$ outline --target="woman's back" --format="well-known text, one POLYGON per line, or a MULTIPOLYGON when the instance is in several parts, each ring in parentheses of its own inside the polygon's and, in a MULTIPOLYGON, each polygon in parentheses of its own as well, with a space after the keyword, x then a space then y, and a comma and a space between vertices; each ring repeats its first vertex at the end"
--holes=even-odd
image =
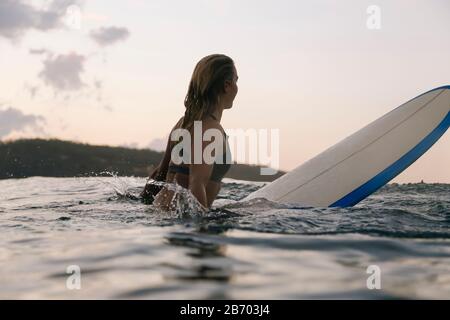
MULTIPOLYGON (((209 129, 219 129, 222 133, 222 137, 221 145, 224 147, 220 150, 213 150, 218 152, 215 154, 214 161, 210 170, 209 179, 207 183, 206 194, 208 206, 210 206, 220 190, 221 185, 221 181, 230 168, 231 166, 231 155, 227 136, 223 129, 218 122, 210 117, 207 117, 201 121, 202 129, 201 133, 209 129)), ((171 147, 171 159, 169 163, 168 171, 166 177, 166 182, 172 183, 176 183, 189 190, 189 183, 191 172, 191 163, 187 163, 175 164, 172 158, 173 154, 172 150, 177 144, 183 142, 179 141, 173 141, 171 147)), ((157 196, 159 200, 155 204, 166 206, 170 205, 167 201, 173 197, 173 192, 166 190, 157 196)), ((198 138, 194 136, 196 130, 189 130, 191 144, 190 146, 191 150, 195 150, 193 145, 198 138)), ((183 118, 182 117, 172 131, 177 129, 181 129, 181 125, 183 118)), ((182 157, 184 149, 181 149, 179 156, 182 157)), ((204 164, 204 160, 202 156, 202 164, 204 164)), ((207 145, 213 142, 206 142, 207 145)), ((203 155, 204 148, 201 149, 203 155)))

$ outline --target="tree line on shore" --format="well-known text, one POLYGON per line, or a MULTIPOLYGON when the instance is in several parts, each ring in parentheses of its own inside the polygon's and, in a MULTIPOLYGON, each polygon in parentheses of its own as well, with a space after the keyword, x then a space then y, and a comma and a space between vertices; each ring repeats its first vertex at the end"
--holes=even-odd
MULTIPOLYGON (((54 139, 47 140, 41 139, 21 139, 4 142, 0 142, 0 179, 15 178, 23 178, 33 176, 64 177, 97 176, 115 174, 122 176, 130 176, 147 177, 163 157, 163 153, 148 149, 135 149, 123 147, 99 146, 54 139)), ((226 177, 240 180, 259 181, 271 181, 285 173, 280 171, 274 175, 260 175, 260 166, 241 164, 233 164, 226 177)))

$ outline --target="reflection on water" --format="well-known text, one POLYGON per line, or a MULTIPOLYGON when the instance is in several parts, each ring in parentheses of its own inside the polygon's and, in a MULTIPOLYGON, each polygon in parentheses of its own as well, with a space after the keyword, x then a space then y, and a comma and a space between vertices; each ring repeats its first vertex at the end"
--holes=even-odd
MULTIPOLYGON (((226 260, 226 245, 218 243, 211 243, 203 241, 199 241, 194 238, 188 237, 180 237, 175 234, 170 234, 166 236, 167 242, 171 245, 184 247, 190 250, 185 254, 192 258, 195 263, 188 266, 172 266, 179 272, 174 277, 175 279, 184 280, 208 280, 215 281, 230 282, 232 275, 232 266, 220 262, 226 260)), ((222 233, 222 231, 218 231, 217 234, 222 233)))
POLYGON ((389 185, 353 208, 314 208, 297 205, 281 205, 258 199, 243 203, 237 201, 262 185, 253 183, 227 180, 213 210, 203 215, 180 213, 166 214, 142 203, 135 197, 142 189, 146 179, 134 178, 37 178, 0 180, 0 233, 0 298, 59 298, 90 299, 94 298, 183 299, 234 299, 361 298, 450 298, 450 184, 429 184, 389 185), (81 268, 81 290, 67 290, 67 268, 72 264, 81 268), (380 266, 382 290, 369 290, 366 284, 369 265, 380 266))

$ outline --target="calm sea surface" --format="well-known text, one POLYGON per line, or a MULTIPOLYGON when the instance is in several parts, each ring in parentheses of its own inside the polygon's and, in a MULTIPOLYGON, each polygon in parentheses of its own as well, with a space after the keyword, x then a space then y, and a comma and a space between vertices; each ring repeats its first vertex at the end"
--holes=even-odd
POLYGON ((94 298, 145 299, 252 299, 347 298, 380 299, 405 298, 450 298, 450 184, 389 184, 353 208, 315 208, 296 205, 282 205, 263 200, 237 202, 264 184, 225 179, 223 188, 211 211, 205 215, 197 212, 188 196, 184 195, 178 212, 164 213, 133 198, 143 189, 146 179, 130 177, 53 178, 34 177, 33 178, 0 180, 0 298, 57 298, 90 299, 94 298), (69 290, 68 283, 70 266, 78 266, 81 272, 81 290, 69 290), (380 271, 381 289, 368 290, 367 283, 369 265, 380 271))

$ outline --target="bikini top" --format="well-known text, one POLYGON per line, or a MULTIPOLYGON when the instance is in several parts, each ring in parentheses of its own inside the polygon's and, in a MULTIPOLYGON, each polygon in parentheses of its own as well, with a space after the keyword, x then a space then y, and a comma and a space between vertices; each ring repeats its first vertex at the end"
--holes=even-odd
MULTIPOLYGON (((228 141, 228 135, 224 134, 225 145, 224 150, 217 155, 213 164, 213 167, 211 175, 210 180, 217 182, 220 182, 229 170, 231 166, 231 156, 230 149, 228 141)), ((171 162, 168 168, 168 172, 175 173, 180 173, 184 174, 189 175, 189 166, 181 164, 177 165, 171 162)))

